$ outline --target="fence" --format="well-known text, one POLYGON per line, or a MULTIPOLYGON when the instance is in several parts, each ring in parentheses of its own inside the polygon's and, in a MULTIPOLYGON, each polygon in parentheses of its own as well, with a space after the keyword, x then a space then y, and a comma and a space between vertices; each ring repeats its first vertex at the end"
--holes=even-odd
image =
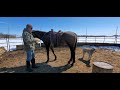
MULTIPOLYGON (((109 43, 120 44, 120 36, 114 37, 116 36, 78 36, 78 40, 77 38, 78 41, 76 42, 87 43, 109 43)), ((16 49, 16 46, 19 45, 23 45, 23 39, 21 38, 9 38, 9 40, 7 39, 0 39, 0 47, 6 47, 4 48, 8 51, 16 49)))
POLYGON ((77 38, 78 42, 91 43, 109 43, 120 44, 120 36, 115 37, 117 36, 78 36, 78 40, 77 38))
POLYGON ((7 39, 9 38, 5 39, 1 38, 0 41, 0 47, 4 47, 7 51, 14 50, 16 47, 16 45, 23 45, 23 43, 22 38, 11 38, 7 39))
MULTIPOLYGON (((7 51, 17 50, 18 49, 22 49, 23 47, 23 39, 21 38, 9 38, 9 40, 7 39, 0 39, 0 47, 4 47, 7 51)), ((36 44, 37 49, 39 47, 41 47, 41 44, 36 44)))

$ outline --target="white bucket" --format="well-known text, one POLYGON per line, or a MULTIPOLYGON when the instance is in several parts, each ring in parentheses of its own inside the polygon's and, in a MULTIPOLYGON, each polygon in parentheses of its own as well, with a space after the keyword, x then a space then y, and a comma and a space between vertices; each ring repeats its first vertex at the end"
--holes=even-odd
POLYGON ((113 71, 113 66, 110 64, 106 62, 98 61, 94 62, 93 63, 92 73, 112 73, 113 71))

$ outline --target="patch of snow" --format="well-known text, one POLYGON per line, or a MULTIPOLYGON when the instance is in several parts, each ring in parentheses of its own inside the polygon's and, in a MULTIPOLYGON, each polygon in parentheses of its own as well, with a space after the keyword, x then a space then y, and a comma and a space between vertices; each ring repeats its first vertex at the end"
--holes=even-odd
POLYGON ((100 49, 107 49, 111 50, 118 51, 120 52, 120 47, 118 46, 94 46, 88 45, 84 45, 79 47, 83 49, 85 48, 89 48, 100 49))

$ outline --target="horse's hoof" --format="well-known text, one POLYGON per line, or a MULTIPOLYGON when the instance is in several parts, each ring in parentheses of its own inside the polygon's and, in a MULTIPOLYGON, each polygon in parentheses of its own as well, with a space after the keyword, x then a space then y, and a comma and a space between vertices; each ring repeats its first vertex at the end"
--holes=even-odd
POLYGON ((44 62, 47 63, 48 63, 48 61, 44 62))
POLYGON ((84 59, 82 58, 77 59, 81 61, 84 59))
POLYGON ((72 68, 74 65, 73 63, 69 65, 71 65, 72 68))
POLYGON ((54 61, 58 60, 56 59, 55 57, 54 61))
POLYGON ((67 63, 66 66, 70 65, 71 64, 67 63))
POLYGON ((92 66, 89 64, 85 66, 90 67, 92 66))
POLYGON ((70 66, 72 65, 67 63, 65 66, 72 67, 70 66))
POLYGON ((68 63, 69 65, 71 61, 68 61, 68 63))
POLYGON ((56 56, 54 60, 57 60, 57 58, 56 56))

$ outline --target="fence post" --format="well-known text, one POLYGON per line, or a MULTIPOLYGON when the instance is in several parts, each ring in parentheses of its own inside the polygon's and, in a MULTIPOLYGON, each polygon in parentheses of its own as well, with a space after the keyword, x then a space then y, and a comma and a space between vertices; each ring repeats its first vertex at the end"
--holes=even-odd
POLYGON ((86 37, 86 44, 87 42, 87 35, 86 37))
POLYGON ((9 46, 8 39, 8 35, 6 35, 6 39, 7 47, 7 53, 9 50, 9 46))
POLYGON ((115 42, 117 45, 117 35, 115 35, 115 42))
POLYGON ((9 52, 10 50, 10 43, 9 45, 9 52))
POLYGON ((96 42, 96 36, 95 38, 95 44, 96 42))
POLYGON ((105 41, 105 37, 104 35, 104 39, 103 44, 105 41))

